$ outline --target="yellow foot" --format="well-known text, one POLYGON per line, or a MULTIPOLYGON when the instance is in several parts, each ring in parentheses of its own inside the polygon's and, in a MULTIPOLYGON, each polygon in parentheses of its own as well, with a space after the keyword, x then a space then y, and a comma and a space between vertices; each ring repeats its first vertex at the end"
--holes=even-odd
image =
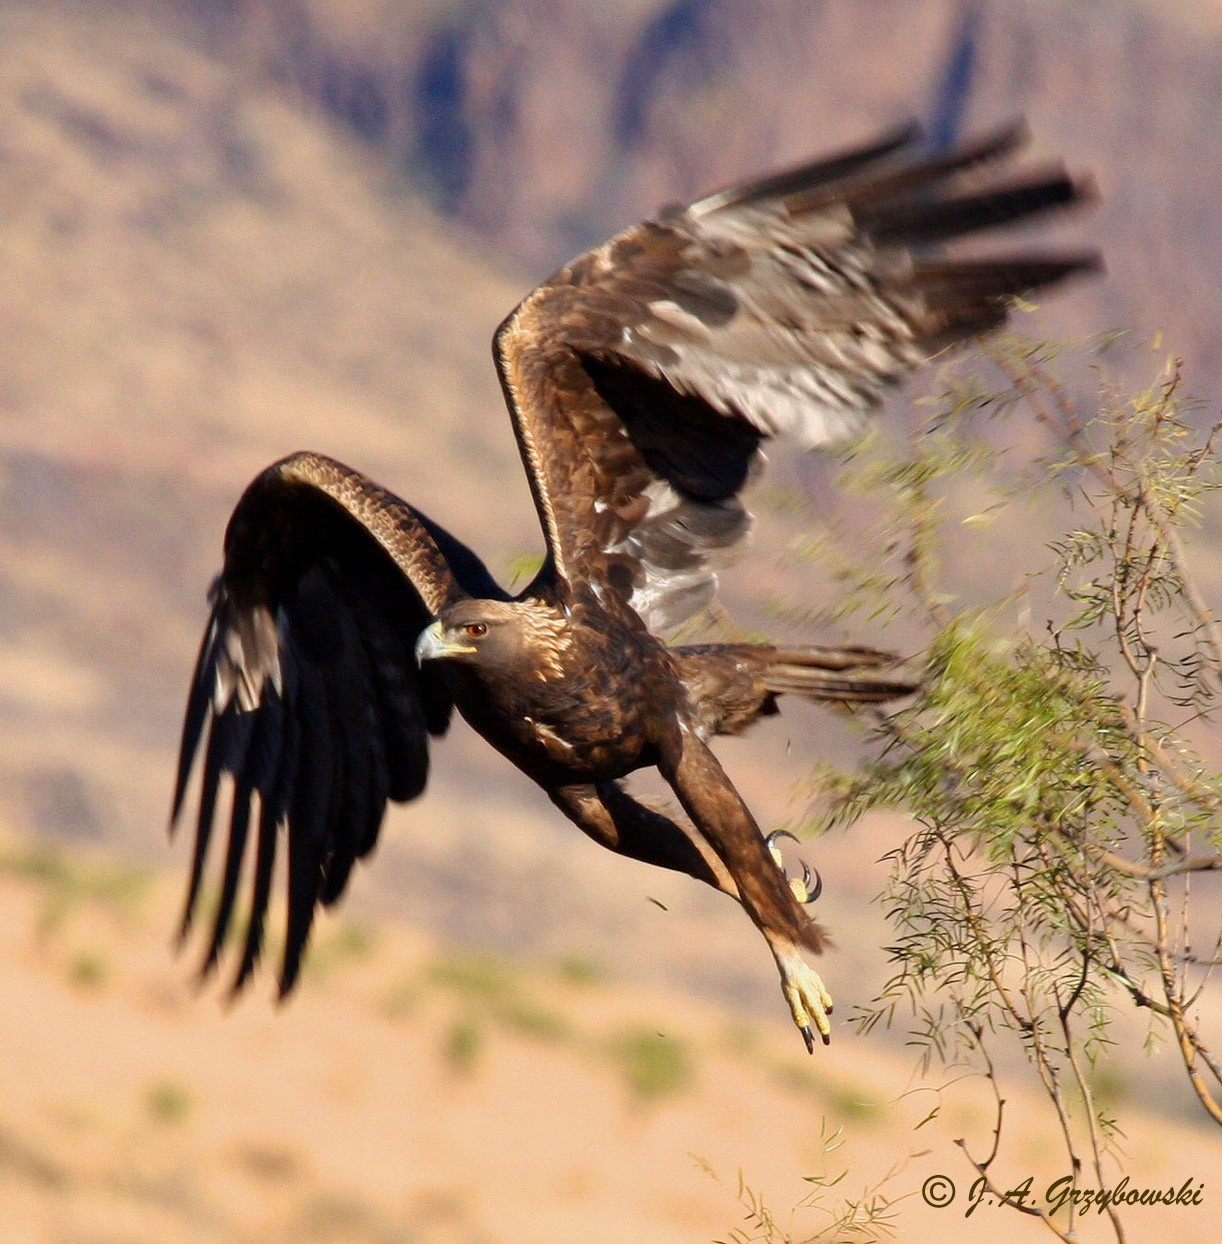
POLYGON ((818 973, 807 964, 796 947, 774 944, 772 948, 781 976, 782 990, 791 1010, 795 1023, 801 1032, 808 1051, 814 1052, 814 1035, 812 1028, 817 1030, 824 1045, 830 1044, 831 1027, 829 1017, 833 1009, 832 999, 818 973))

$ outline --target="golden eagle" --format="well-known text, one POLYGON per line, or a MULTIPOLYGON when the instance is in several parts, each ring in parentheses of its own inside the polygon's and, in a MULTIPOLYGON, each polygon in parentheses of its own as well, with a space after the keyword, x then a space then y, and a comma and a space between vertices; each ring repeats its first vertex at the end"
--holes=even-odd
POLYGON ((769 943, 794 1020, 813 1050, 812 1026, 828 1041, 831 998, 801 952, 821 950, 825 935, 803 910, 811 879, 790 882, 707 742, 746 729, 787 692, 840 702, 884 700, 912 689, 877 651, 736 644, 669 646, 657 636, 709 603, 716 585, 711 563, 745 535, 750 519, 739 497, 766 438, 786 435, 811 448, 851 435, 889 387, 941 349, 1001 324, 1011 299, 1093 265, 1094 256, 946 258, 941 243, 1075 202, 1085 190, 1059 167, 999 179, 989 175, 1022 141, 1016 126, 956 151, 923 159, 910 156, 915 131, 716 193, 627 229, 559 271, 520 303, 495 334, 495 361, 547 545, 542 570, 517 597, 502 591, 476 555, 434 522, 360 473, 318 453, 297 453, 267 468, 249 485, 233 513, 185 717, 171 823, 178 822, 193 761, 205 737, 195 845, 182 931, 187 933, 199 893, 223 773, 233 782, 223 877, 204 972, 213 968, 232 922, 249 839, 253 839, 249 916, 233 989, 243 986, 260 956, 279 834, 287 840, 287 929, 279 990, 292 989, 316 908, 341 896, 354 862, 374 847, 387 802, 415 800, 427 783, 429 738, 445 733, 454 708, 587 834, 611 850, 692 875, 737 899, 769 943), (687 816, 667 816, 632 799, 620 779, 656 765, 687 816))

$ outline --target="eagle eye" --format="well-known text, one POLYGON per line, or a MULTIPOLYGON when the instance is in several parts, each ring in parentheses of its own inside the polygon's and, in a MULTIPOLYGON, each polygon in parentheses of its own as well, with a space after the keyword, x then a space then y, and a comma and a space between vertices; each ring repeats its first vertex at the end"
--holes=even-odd
POLYGON ((467 624, 463 629, 466 634, 473 638, 479 638, 484 636, 487 632, 488 628, 486 624, 482 623, 467 624))

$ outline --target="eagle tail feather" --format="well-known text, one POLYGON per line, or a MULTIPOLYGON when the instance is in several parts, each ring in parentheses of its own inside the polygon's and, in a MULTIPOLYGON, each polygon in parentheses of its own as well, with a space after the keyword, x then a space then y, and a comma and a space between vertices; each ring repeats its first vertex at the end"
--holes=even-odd
POLYGON ((881 703, 913 693, 920 685, 918 680, 904 673, 898 658, 893 654, 863 647, 812 647, 765 649, 759 653, 763 661, 762 678, 767 691, 776 694, 795 694, 818 700, 846 703, 881 703))
POLYGON ((751 644, 706 644, 673 648, 701 737, 742 734, 762 717, 778 713, 777 697, 786 693, 843 705, 883 703, 916 692, 921 679, 895 655, 867 647, 775 646, 751 644))

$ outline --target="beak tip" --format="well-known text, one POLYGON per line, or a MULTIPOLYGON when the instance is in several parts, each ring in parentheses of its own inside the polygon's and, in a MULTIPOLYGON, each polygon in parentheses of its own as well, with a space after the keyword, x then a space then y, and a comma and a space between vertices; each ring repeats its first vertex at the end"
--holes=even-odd
POLYGON ((435 620, 421 632, 415 644, 414 651, 417 666, 421 667, 425 661, 434 658, 442 646, 440 631, 440 622, 435 620))

